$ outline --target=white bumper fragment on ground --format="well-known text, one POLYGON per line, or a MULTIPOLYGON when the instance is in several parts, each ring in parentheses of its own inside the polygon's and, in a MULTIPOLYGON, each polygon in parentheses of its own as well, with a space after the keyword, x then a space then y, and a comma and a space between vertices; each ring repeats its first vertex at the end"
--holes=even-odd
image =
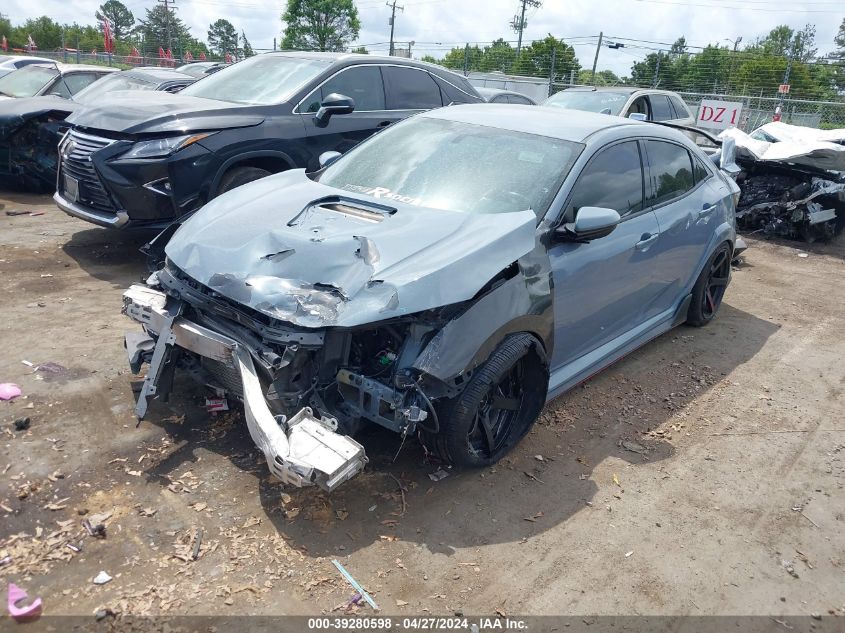
MULTIPOLYGON (((335 419, 315 417, 310 408, 304 408, 289 419, 274 415, 268 405, 250 352, 235 340, 196 324, 181 316, 180 306, 167 306, 167 296, 162 292, 135 284, 124 293, 124 313, 143 325, 148 335, 157 338, 149 368, 136 409, 140 419, 146 414, 147 399, 155 395, 161 368, 175 346, 224 363, 238 371, 242 380, 245 415, 251 437, 264 454, 271 472, 281 480, 299 487, 315 484, 329 492, 361 471, 367 462, 363 447, 351 438, 337 433, 335 419)), ((139 342, 139 337, 128 335, 127 348, 131 358, 139 342)))

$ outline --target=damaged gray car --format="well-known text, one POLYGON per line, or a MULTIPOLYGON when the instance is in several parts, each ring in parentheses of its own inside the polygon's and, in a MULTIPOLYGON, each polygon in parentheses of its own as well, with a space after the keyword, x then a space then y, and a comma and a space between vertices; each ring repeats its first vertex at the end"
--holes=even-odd
POLYGON ((342 156, 327 152, 315 174, 297 170, 270 176, 222 195, 156 241, 167 242, 160 266, 144 285, 133 285, 124 295, 124 312, 144 327, 125 338, 133 373, 150 363, 135 410, 142 419, 152 398, 166 399, 178 371, 242 399, 248 428, 273 473, 287 483, 333 489, 365 468, 365 449, 352 438, 364 425, 378 424, 398 433, 397 443, 414 434, 439 459, 462 466, 483 466, 497 461, 528 432, 545 403, 677 324, 705 325, 714 318, 730 280, 738 189, 694 144, 676 130, 624 119, 541 107, 487 104, 454 106, 424 113, 392 126, 342 156))

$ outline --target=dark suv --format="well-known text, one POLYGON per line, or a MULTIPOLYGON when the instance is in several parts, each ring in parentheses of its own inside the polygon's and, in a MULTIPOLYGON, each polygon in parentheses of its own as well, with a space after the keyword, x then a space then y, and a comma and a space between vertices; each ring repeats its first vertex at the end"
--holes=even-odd
POLYGON ((165 93, 117 94, 76 112, 67 120, 73 127, 60 145, 60 162, 55 201, 66 213, 106 227, 160 228, 180 216, 193 211, 221 193, 270 174, 293 168, 318 169, 320 155, 327 151, 343 152, 378 130, 419 111, 457 103, 484 102, 464 77, 434 65, 399 58, 344 54, 298 52, 261 54, 222 70, 173 95, 165 93))

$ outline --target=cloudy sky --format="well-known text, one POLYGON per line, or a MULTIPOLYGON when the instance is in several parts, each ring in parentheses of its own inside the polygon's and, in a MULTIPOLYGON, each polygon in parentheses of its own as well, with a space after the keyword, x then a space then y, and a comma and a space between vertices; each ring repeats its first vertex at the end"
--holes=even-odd
MULTIPOLYGON (((598 69, 610 69, 619 74, 629 74, 631 63, 651 52, 647 47, 658 48, 684 34, 691 45, 726 44, 741 35, 745 44, 782 23, 799 29, 809 22, 817 26, 817 45, 821 54, 832 50, 834 36, 845 15, 845 3, 841 0, 809 0, 804 2, 781 0, 545 0, 541 9, 528 9, 525 39, 540 38, 549 33, 573 42, 582 66, 591 66, 595 48, 595 36, 602 30, 608 39, 624 37, 642 41, 618 50, 602 48, 598 69)), ((489 42, 497 38, 517 39, 508 26, 519 7, 519 0, 399 0, 406 10, 397 13, 395 39, 400 42, 415 41, 414 57, 429 53, 439 57, 453 45, 469 42, 489 42)), ((209 24, 221 16, 246 33, 255 49, 271 49, 282 28, 279 16, 283 0, 268 2, 260 0, 177 0, 180 15, 197 37, 204 39, 209 24)), ((80 0, 70 3, 65 0, 4 0, 2 12, 15 23, 45 14, 61 22, 89 22, 101 0, 80 0)), ((374 52, 387 50, 389 9, 383 0, 356 0, 363 25, 358 42, 374 52)), ((144 8, 153 6, 153 0, 129 0, 125 2, 138 18, 144 15, 144 8)))

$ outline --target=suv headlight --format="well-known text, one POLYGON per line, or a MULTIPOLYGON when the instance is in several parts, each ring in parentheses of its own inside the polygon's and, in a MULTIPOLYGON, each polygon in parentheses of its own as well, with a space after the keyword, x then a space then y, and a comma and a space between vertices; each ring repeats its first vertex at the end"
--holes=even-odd
POLYGON ((165 157, 170 155, 188 146, 214 134, 214 132, 204 133, 155 139, 137 142, 124 154, 119 158, 126 159, 141 159, 165 157))

